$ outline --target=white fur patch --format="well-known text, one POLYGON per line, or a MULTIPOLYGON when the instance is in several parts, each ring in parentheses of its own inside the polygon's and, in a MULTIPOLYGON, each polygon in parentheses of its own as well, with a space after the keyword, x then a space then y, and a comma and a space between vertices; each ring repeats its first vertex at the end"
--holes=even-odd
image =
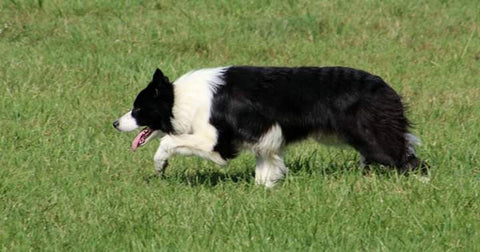
POLYGON ((421 140, 414 135, 410 133, 406 133, 405 136, 406 139, 408 143, 414 145, 418 145, 418 146, 422 145, 421 140))
POLYGON ((227 67, 217 68, 203 69, 190 72, 182 76, 173 83, 174 87, 174 105, 172 110, 174 117, 172 124, 175 130, 179 134, 201 133, 198 131, 205 131, 202 132, 206 137, 216 141, 216 130, 213 126, 209 124, 211 103, 213 95, 216 91, 217 87, 224 84, 223 80, 221 78, 227 67))
POLYGON ((284 163, 282 156, 275 154, 267 156, 257 156, 256 165, 255 176, 255 180, 256 184, 260 184, 270 188, 274 186, 279 180, 283 179, 288 170, 284 163))
POLYGON ((284 144, 284 140, 281 128, 278 124, 276 124, 270 128, 268 132, 263 135, 257 143, 252 146, 252 150, 256 155, 257 160, 256 161, 255 180, 257 184, 262 184, 268 187, 272 187, 280 180, 284 177, 288 170, 284 163, 281 153, 284 144))
POLYGON ((222 75, 227 68, 212 68, 210 69, 203 69, 190 72, 182 76, 173 83, 174 91, 174 104, 172 110, 173 115, 172 124, 176 134, 163 137, 154 158, 155 164, 155 168, 157 172, 161 172, 165 166, 166 162, 171 156, 176 154, 187 155, 194 155, 206 158, 220 165, 225 165, 226 161, 216 152, 212 151, 217 142, 217 129, 209 123, 210 115, 210 110, 213 96, 218 86, 223 85, 222 75))
POLYGON ((263 135, 257 143, 252 146, 252 150, 259 155, 265 156, 274 153, 278 153, 278 152, 281 148, 284 142, 284 140, 281 128, 277 123, 270 128, 268 132, 263 135))
POLYGON ((167 135, 162 138, 160 145, 154 157, 155 166, 155 170, 159 173, 164 169, 167 161, 171 156, 176 154, 187 155, 195 155, 212 161, 219 165, 226 165, 227 161, 222 158, 219 153, 212 151, 213 147, 212 142, 208 139, 204 139, 201 134, 185 134, 181 135, 167 135))
POLYGON ((422 144, 420 139, 418 138, 414 135, 410 133, 406 133, 405 136, 405 138, 407 142, 407 149, 408 153, 407 154, 411 155, 415 154, 415 150, 414 146, 416 145, 418 146, 422 144))
POLYGON ((126 114, 119 118, 118 122, 119 124, 117 128, 120 131, 124 131, 126 132, 134 130, 138 128, 139 127, 137 123, 135 118, 132 117, 131 112, 132 111, 130 111, 126 113, 126 114))

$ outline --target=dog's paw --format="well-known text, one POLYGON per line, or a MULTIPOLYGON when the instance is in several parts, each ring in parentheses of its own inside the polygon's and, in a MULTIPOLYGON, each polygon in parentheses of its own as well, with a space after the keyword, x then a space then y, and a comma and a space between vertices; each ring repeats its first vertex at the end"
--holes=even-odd
POLYGON ((160 176, 164 173, 165 169, 168 165, 168 160, 156 160, 155 163, 155 171, 158 176, 160 176))

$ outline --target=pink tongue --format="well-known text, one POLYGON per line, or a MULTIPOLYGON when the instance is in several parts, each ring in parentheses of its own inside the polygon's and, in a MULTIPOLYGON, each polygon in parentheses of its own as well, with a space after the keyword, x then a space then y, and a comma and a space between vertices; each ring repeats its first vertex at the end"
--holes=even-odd
POLYGON ((132 147, 131 145, 132 151, 134 151, 139 147, 141 138, 145 135, 146 131, 144 130, 142 130, 135 138, 132 143, 132 147))

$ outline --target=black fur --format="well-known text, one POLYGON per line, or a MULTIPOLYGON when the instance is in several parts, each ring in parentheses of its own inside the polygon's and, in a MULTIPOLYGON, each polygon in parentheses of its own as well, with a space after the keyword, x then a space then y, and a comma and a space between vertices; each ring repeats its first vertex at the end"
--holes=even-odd
POLYGON ((379 77, 360 70, 342 67, 301 67, 297 68, 236 66, 228 68, 223 75, 224 85, 219 86, 212 102, 210 123, 218 129, 218 140, 214 149, 224 158, 236 157, 240 142, 256 143, 274 124, 280 124, 286 143, 304 139, 313 133, 334 134, 358 150, 365 158, 366 163, 376 163, 397 167, 401 170, 413 169, 421 165, 421 161, 408 151, 408 145, 405 135, 408 131, 409 123, 405 115, 405 109, 398 94, 379 77))
POLYGON ((174 131, 171 121, 173 117, 172 111, 174 99, 173 85, 163 74, 158 68, 154 74, 152 80, 147 87, 140 92, 134 102, 134 106, 132 110, 132 115, 136 120, 138 125, 147 126, 153 130, 160 130, 168 134, 173 133, 174 131))

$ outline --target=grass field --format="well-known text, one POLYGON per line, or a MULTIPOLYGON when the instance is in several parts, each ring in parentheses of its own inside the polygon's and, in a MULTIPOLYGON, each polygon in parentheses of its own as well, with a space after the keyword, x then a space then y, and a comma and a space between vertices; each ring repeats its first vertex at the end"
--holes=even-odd
POLYGON ((305 250, 314 251, 442 251, 447 250, 480 251, 480 1, 407 1, 389 0, 317 1, 313 0, 291 1, 182 1, 104 0, 90 1, 4 0, 0 4, 0 246, 3 251, 26 250, 61 250, 94 251, 100 250, 265 251, 305 250), (135 134, 119 134, 110 124, 131 106, 135 94, 147 84, 155 68, 160 67, 172 80, 191 69, 236 64, 274 65, 341 65, 364 69, 381 76, 395 88, 409 105, 409 117, 416 125, 414 131, 424 142, 417 153, 432 165, 431 181, 426 183, 377 168, 366 174, 359 168, 359 156, 351 149, 328 148, 307 142, 294 146, 287 151, 286 162, 291 171, 285 181, 272 190, 253 185, 254 157, 247 152, 224 168, 191 156, 171 159, 165 178, 146 180, 153 172, 153 155, 158 143, 152 142, 134 154, 128 149, 135 134))

